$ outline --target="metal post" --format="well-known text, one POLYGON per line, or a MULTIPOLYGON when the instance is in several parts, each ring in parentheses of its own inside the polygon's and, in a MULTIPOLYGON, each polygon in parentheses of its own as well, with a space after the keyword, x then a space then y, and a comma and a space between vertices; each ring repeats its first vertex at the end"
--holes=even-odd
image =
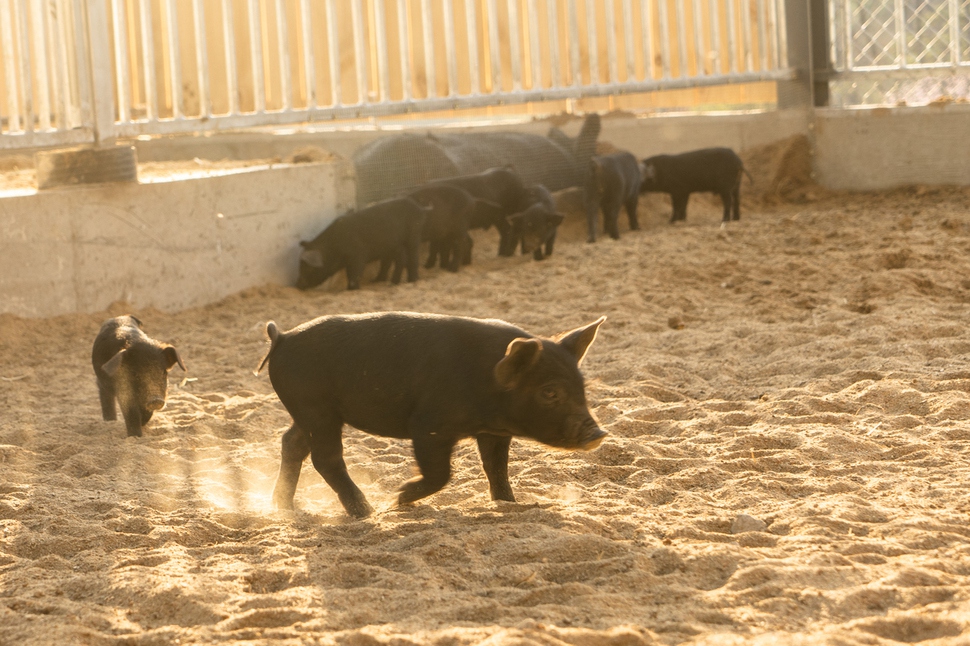
POLYGON ((145 91, 145 116, 148 121, 156 120, 158 114, 157 89, 155 71, 153 28, 151 17, 151 0, 140 0, 139 4, 143 73, 143 80, 145 91))
POLYGON ((596 21, 594 0, 585 0, 587 24, 587 35, 588 55, 590 78, 590 84, 596 84, 600 82, 599 68, 598 63, 598 48, 596 28, 596 21))
MULTIPOLYGON (((127 35, 125 27, 126 21, 125 11, 122 5, 122 0, 111 0, 114 39, 115 69, 117 92, 118 122, 125 123, 130 120, 130 102, 127 35)), ((63 128, 64 124, 62 119, 58 119, 58 126, 63 128)), ((103 38, 103 34, 91 35, 97 38, 103 38)), ((58 110, 59 117, 63 117, 63 112, 58 110)), ((59 87, 61 83, 55 83, 55 87, 59 87)), ((50 27, 48 33, 52 35, 50 27)))
POLYGON ((521 51, 519 25, 518 4, 518 0, 507 0, 507 12, 512 82, 512 87, 513 91, 520 91, 522 87, 521 51))
POLYGON ((477 22, 475 13, 476 9, 476 3, 472 0, 464 0, 464 4, 466 16, 466 25, 468 41, 469 72, 470 84, 470 94, 475 95, 482 93, 482 87, 480 81, 478 59, 478 41, 477 22))
POLYGON ((828 42, 827 0, 784 0, 785 36, 787 55, 784 50, 781 55, 796 72, 796 79, 777 82, 778 108, 786 109, 828 105, 828 83, 827 74, 831 69, 831 49, 828 42))
POLYGON ((410 57, 411 48, 410 46, 406 0, 398 0, 397 7, 399 52, 402 92, 402 100, 409 101, 412 99, 412 89, 410 57))
MULTIPOLYGON (((300 0, 300 12, 303 70, 303 80, 305 91, 307 111, 312 110, 316 107, 316 85, 311 12, 309 0, 300 0)), ((332 0, 327 1, 327 20, 328 30, 332 30, 331 12, 332 6, 332 0)), ((333 31, 328 31, 328 41, 332 37, 333 31)))
POLYGON ((625 47, 626 69, 626 81, 632 81, 635 77, 635 58, 633 28, 633 15, 632 11, 631 0, 623 0, 624 41, 625 47))
POLYGON ((579 87, 582 83, 580 65, 579 35, 577 9, 575 0, 568 0, 569 34, 569 41, 571 85, 579 87))
MULTIPOLYGON (((339 34, 337 30, 334 0, 326 0, 326 17, 328 29, 328 57, 331 87, 331 98, 333 107, 342 105, 342 95, 341 80, 339 34)), ((304 49, 309 49, 312 57, 311 32, 309 26, 304 26, 304 49)), ((308 72, 308 84, 315 86, 315 78, 308 72)), ((307 11, 304 18, 309 18, 309 5, 307 11)), ((312 61, 311 57, 307 66, 309 71, 312 61)))
POLYGON ((458 92, 458 78, 456 54, 455 33, 455 26, 453 0, 444 0, 444 16, 445 48, 448 77, 448 96, 456 96, 458 92))
MULTIPOLYGON (((115 137, 115 107, 113 99, 113 82, 111 70, 111 56, 109 39, 105 38, 105 34, 109 32, 107 8, 104 2, 89 2, 84 4, 87 14, 87 41, 89 48, 89 67, 92 77, 92 89, 91 94, 93 102, 95 144, 108 145, 115 137)), ((42 130, 50 128, 49 106, 41 102, 40 125, 42 130)), ((42 84, 46 86, 46 78, 42 84)))
POLYGON ((528 21, 529 35, 529 49, 531 84, 529 89, 536 89, 541 87, 541 61, 539 39, 539 21, 536 0, 528 0, 526 17, 528 21))
POLYGON ((547 11, 548 19, 547 23, 549 38, 550 86, 557 89, 561 83, 561 72, 559 58, 559 36, 557 4, 557 0, 547 0, 547 11))
POLYGON ((357 87, 357 105, 362 105, 368 101, 368 95, 366 73, 366 66, 365 39, 361 4, 361 0, 352 0, 352 17, 355 52, 355 63, 357 87))
POLYGON ((0 51, 3 57, 8 110, 8 132, 21 132, 20 117, 20 102, 18 94, 18 84, 17 77, 15 45, 12 10, 10 4, 10 0, 0 0, 0 51))
POLYGON ((165 0, 165 12, 168 54, 172 93, 173 118, 178 119, 182 117, 182 92, 180 46, 178 32, 178 23, 175 0, 165 0))
POLYGON ((499 46, 498 22, 496 0, 489 0, 488 5, 487 16, 489 35, 489 55, 491 66, 491 92, 496 93, 502 91, 501 78, 501 56, 499 46))
POLYGON ((226 67, 227 89, 230 115, 239 114, 239 101, 238 72, 236 58, 235 33, 233 22, 232 0, 222 0, 223 33, 226 67))
POLYGON ((425 73, 427 88, 427 97, 433 97, 437 96, 434 41, 432 9, 430 0, 422 0, 422 26, 425 61, 425 73))
POLYGON ((266 92, 263 68, 263 46, 259 13, 259 0, 248 0, 248 11, 250 58, 252 65, 252 77, 255 112, 260 113, 265 112, 266 106, 266 92))
POLYGON ((289 110, 292 105, 291 72, 288 43, 289 34, 284 0, 276 0, 275 7, 276 11, 277 39, 280 72, 281 106, 282 110, 289 110))
POLYGON ((204 118, 211 116, 212 112, 209 83, 208 57, 207 42, 205 30, 205 24, 204 7, 201 0, 193 0, 193 7, 197 76, 199 104, 200 111, 199 116, 204 118))
POLYGON ((387 48, 387 35, 385 13, 385 5, 383 0, 378 0, 372 5, 374 8, 377 54, 378 78, 378 83, 380 95, 379 101, 384 102, 390 101, 389 82, 389 62, 387 48))
POLYGON ((31 56, 27 17, 28 9, 27 5, 22 7, 15 0, 14 7, 14 16, 19 32, 20 76, 24 107, 24 132, 29 133, 34 130, 33 95, 31 73, 31 56))

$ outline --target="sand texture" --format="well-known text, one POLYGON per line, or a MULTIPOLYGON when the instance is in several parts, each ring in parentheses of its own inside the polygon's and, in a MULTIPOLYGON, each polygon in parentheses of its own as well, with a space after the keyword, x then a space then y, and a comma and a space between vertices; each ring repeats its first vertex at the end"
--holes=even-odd
MULTIPOLYGON (((719 201, 693 196, 686 223, 670 226, 667 197, 653 195, 640 206, 642 230, 611 239, 585 244, 583 218, 572 208, 555 253, 546 261, 495 258, 495 231, 476 233, 475 263, 457 274, 425 270, 419 283, 394 287, 367 283, 359 293, 338 292, 339 282, 306 293, 276 285, 251 289, 213 305, 176 313, 136 310, 150 335, 177 345, 189 369, 171 374, 168 402, 139 439, 125 437, 124 422, 102 422, 89 351, 102 320, 132 310, 119 303, 106 312, 33 321, 0 316, 0 644, 244 644, 445 645, 826 644, 970 644, 970 330, 970 190, 924 187, 877 194, 830 194, 810 185, 799 140, 746 157, 756 179, 738 222, 721 229, 719 201), (251 374, 266 349, 265 323, 272 318, 284 329, 325 313, 408 310, 503 318, 545 336, 608 316, 583 366, 591 406, 611 436, 593 453, 562 452, 525 440, 513 441, 510 471, 518 503, 492 503, 473 442, 463 442, 454 453, 454 478, 443 491, 410 508, 394 509, 396 490, 415 472, 409 444, 346 429, 344 442, 349 471, 378 511, 365 521, 351 520, 308 461, 296 493, 296 513, 276 512, 271 503, 282 433, 290 421, 265 376, 251 374)), ((576 194, 563 194, 562 208, 576 207, 576 194)))

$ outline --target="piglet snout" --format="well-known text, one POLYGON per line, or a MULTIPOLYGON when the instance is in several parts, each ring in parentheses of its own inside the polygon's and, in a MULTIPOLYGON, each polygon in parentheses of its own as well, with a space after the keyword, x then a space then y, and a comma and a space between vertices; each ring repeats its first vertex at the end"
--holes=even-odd
POLYGON ((149 401, 146 405, 146 409, 150 411, 156 411, 160 410, 164 407, 165 403, 164 398, 154 398, 149 401))
POLYGON ((581 441, 580 449, 584 451, 591 451, 599 447, 608 434, 607 432, 597 427, 595 427, 586 431, 581 441))

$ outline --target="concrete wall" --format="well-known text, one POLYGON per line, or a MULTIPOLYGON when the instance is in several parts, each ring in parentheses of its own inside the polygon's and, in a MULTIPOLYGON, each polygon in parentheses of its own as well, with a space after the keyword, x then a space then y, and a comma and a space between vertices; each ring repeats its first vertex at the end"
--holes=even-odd
POLYGON ((814 140, 816 173, 818 182, 831 189, 866 190, 879 190, 910 184, 970 184, 970 105, 954 103, 919 107, 875 108, 850 110, 822 109, 816 111, 814 122, 814 140))
POLYGON ((338 211, 353 203, 354 183, 348 180, 346 161, 321 164, 309 164, 182 181, 148 184, 113 184, 63 189, 0 199, 0 312, 33 317, 102 310, 116 299, 171 311, 208 303, 250 286, 271 282, 289 285, 295 279, 298 241, 316 235, 338 211))
MULTIPOLYGON (((138 143, 140 160, 284 157, 297 148, 311 144, 340 154, 345 160, 281 167, 224 176, 154 184, 88 186, 0 199, 0 312, 29 316, 47 316, 76 311, 98 311, 117 300, 172 310, 207 303, 247 287, 269 282, 286 284, 295 280, 297 240, 312 237, 343 209, 353 205, 355 186, 350 158, 355 150, 376 137, 398 131, 321 130, 282 134, 256 132, 164 139, 138 143)), ((802 133, 812 135, 818 181, 829 188, 857 190, 882 189, 908 184, 970 184, 970 152, 965 135, 970 129, 970 106, 954 104, 938 107, 854 110, 782 111, 752 114, 694 115, 641 118, 606 116, 600 138, 642 156, 719 145, 744 150, 802 133)), ((548 121, 494 123, 487 127, 545 134, 552 123, 548 121)), ((572 136, 578 131, 581 122, 577 117, 561 125, 572 136)))

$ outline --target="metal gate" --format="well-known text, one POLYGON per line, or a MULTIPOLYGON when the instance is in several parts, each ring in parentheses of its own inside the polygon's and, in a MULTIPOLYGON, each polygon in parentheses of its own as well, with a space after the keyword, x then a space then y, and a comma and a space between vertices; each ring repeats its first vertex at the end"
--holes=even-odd
POLYGON ((788 64, 783 0, 0 0, 0 118, 0 148, 60 145, 156 134, 192 132, 628 93, 699 86, 793 79, 788 64))

